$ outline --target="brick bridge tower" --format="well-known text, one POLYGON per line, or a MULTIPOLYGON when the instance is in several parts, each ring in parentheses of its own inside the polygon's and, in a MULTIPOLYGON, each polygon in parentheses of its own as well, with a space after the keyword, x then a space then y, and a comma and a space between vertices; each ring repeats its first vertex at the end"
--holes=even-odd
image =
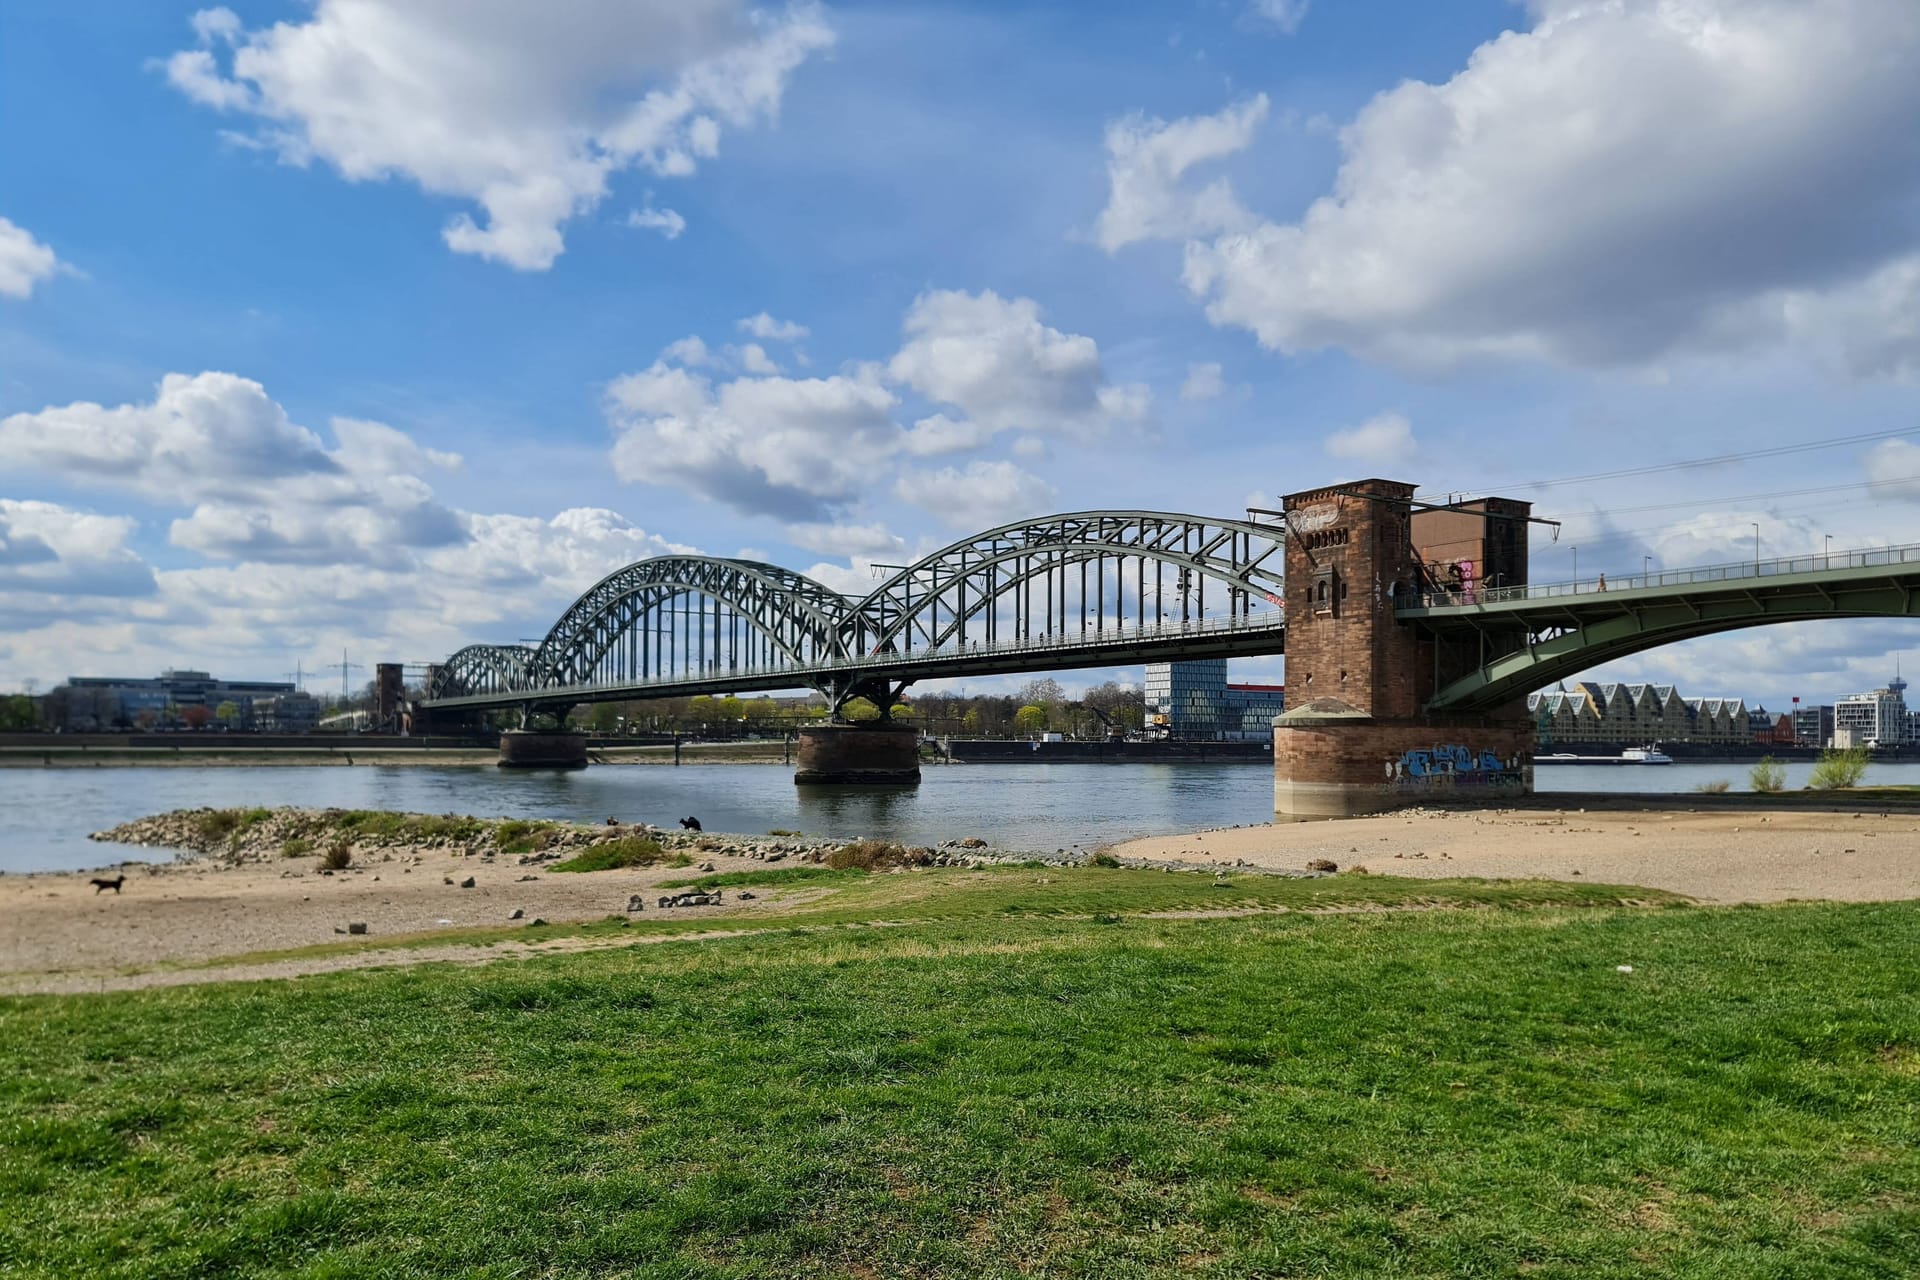
POLYGON ((1373 479, 1293 494, 1282 500, 1290 533, 1285 546, 1287 711, 1274 720, 1275 808, 1279 820, 1340 817, 1437 802, 1483 802, 1532 790, 1534 729, 1522 701, 1484 714, 1434 714, 1424 710, 1435 689, 1475 668, 1481 651, 1462 652, 1394 618, 1395 600, 1419 590, 1456 589, 1469 598, 1482 587, 1525 584, 1529 503, 1495 497, 1441 508, 1415 502, 1411 483, 1373 479))

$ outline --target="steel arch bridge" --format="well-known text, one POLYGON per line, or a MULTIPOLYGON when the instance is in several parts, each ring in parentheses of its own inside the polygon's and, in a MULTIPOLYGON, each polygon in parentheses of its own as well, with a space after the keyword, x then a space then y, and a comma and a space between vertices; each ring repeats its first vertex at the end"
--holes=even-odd
POLYGON ((885 710, 908 682, 933 676, 1036 671, 1188 657, 1283 653, 1285 628, 1281 526, 1151 511, 1095 511, 1052 516, 1004 525, 953 544, 900 568, 864 597, 852 598, 791 570, 752 561, 694 556, 659 557, 627 566, 595 584, 569 607, 539 645, 471 645, 435 669, 425 705, 444 710, 557 707, 583 702, 809 687, 826 694, 837 709, 855 694, 871 697, 885 710))
MULTIPOLYGON (((813 687, 839 709, 850 696, 869 696, 884 710, 915 680, 1285 652, 1284 526, 1150 511, 1093 511, 1038 518, 987 530, 899 568, 866 595, 852 598, 787 568, 738 559, 672 555, 638 562, 607 576, 574 601, 539 645, 469 645, 435 669, 424 705, 443 711, 558 708, 581 703, 813 687)), ((1486 712, 1594 665, 1678 641, 1754 626, 1823 618, 1920 617, 1920 545, 1668 571, 1623 579, 1524 586, 1466 593, 1432 590, 1395 603, 1394 618, 1423 637, 1435 668, 1426 712, 1486 712)))

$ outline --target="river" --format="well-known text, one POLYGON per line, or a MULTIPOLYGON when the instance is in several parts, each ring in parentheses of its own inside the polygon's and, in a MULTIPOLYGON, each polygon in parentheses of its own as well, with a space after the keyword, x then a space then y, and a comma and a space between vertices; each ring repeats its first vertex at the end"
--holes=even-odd
MULTIPOLYGON (((0 872, 82 869, 156 853, 88 841, 87 833, 142 816, 178 808, 281 806, 361 808, 601 822, 608 816, 669 826, 691 814, 713 831, 763 832, 778 828, 841 838, 869 836, 922 845, 975 835, 1001 847, 1033 850, 1086 849, 1105 842, 1199 828, 1261 823, 1271 820, 1272 772, 1258 763, 1104 764, 1059 763, 930 767, 918 788, 798 788, 784 767, 765 765, 602 766, 574 772, 517 772, 486 766, 8 768, 0 771, 0 872)), ((1721 779, 1744 791, 1748 765, 1678 764, 1652 767, 1559 765, 1537 769, 1538 791, 1681 793, 1721 779)), ((1920 784, 1920 762, 1873 766, 1868 782, 1920 784)), ((1810 764, 1788 763, 1787 787, 1804 786, 1810 764)))

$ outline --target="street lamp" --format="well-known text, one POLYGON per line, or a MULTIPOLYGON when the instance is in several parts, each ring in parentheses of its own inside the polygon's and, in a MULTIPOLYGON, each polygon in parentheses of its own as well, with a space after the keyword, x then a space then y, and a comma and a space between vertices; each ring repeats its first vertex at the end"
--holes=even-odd
POLYGON ((1832 535, 1824 535, 1823 558, 1823 567, 1830 568, 1830 547, 1832 535))
POLYGON ((1579 576, 1578 571, 1578 549, 1577 545, 1572 545, 1570 549, 1572 553, 1572 571, 1574 590, 1577 594, 1577 589, 1579 576))
POLYGON ((1761 550, 1760 527, 1757 522, 1753 522, 1752 526, 1755 536, 1755 558, 1756 572, 1758 572, 1761 556, 1761 550))
POLYGON ((1651 569, 1651 554, 1643 555, 1643 585, 1650 585, 1651 569))

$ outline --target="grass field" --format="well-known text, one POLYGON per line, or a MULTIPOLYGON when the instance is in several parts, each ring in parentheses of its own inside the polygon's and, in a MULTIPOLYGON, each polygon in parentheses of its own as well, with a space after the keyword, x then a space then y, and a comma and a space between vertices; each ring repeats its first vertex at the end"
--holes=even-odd
POLYGON ((791 891, 817 896, 743 937, 625 947, 463 968, 436 966, 86 997, 0 1000, 0 1274, 26 1276, 1485 1276, 1894 1277, 1920 1273, 1920 918, 1911 904, 1717 909, 1620 905, 1605 886, 1465 885, 1352 877, 1307 881, 1060 869, 796 879, 791 891), (1258 908, 1290 911, 1175 918, 1140 913, 1258 908))

